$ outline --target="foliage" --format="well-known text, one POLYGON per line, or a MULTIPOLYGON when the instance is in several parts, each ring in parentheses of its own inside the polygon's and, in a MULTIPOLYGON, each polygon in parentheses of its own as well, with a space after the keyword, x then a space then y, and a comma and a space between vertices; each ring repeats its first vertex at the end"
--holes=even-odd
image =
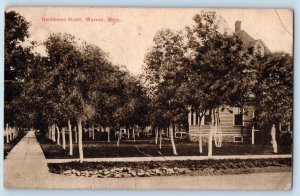
POLYGON ((16 125, 16 118, 18 118, 17 114, 21 109, 20 103, 18 102, 18 98, 23 91, 24 78, 26 77, 27 69, 34 59, 34 57, 31 51, 33 46, 24 46, 26 41, 29 36, 28 30, 30 26, 30 23, 26 21, 24 17, 13 11, 5 12, 5 49, 4 68, 5 72, 4 76, 5 80, 4 84, 5 90, 4 94, 5 106, 5 123, 9 123, 11 125, 16 125))
POLYGON ((257 66, 258 75, 257 84, 255 88, 256 100, 257 106, 256 119, 264 130, 270 130, 272 123, 276 125, 278 130, 279 123, 288 124, 292 121, 292 112, 293 104, 292 100, 293 94, 293 77, 292 73, 293 67, 293 58, 289 54, 283 53, 272 53, 274 54, 269 54, 262 57, 257 57, 258 67, 257 66))
POLYGON ((95 124, 117 128, 137 125, 144 127, 150 124, 154 127, 166 128, 174 124, 181 126, 187 126, 187 113, 190 106, 197 111, 198 115, 203 115, 208 111, 225 106, 243 107, 250 102, 255 103, 257 107, 257 116, 256 120, 262 124, 283 123, 291 122, 292 116, 292 75, 293 59, 290 55, 282 53, 267 54, 263 56, 257 56, 244 48, 243 43, 238 35, 230 35, 226 32, 221 32, 218 17, 215 12, 202 12, 194 16, 194 25, 177 32, 167 29, 159 30, 153 40, 154 44, 147 52, 145 56, 145 78, 132 76, 124 67, 112 64, 109 60, 108 55, 98 46, 81 42, 71 34, 51 34, 43 43, 46 49, 46 57, 31 52, 36 43, 25 44, 29 36, 28 30, 31 24, 16 12, 5 12, 5 122, 26 127, 39 127, 44 128, 53 123, 64 125, 70 118, 73 122, 78 118, 89 124, 95 124))
POLYGON ((146 55, 145 62, 146 78, 149 92, 148 93, 151 100, 152 111, 151 114, 151 123, 155 126, 159 126, 165 128, 176 122, 181 125, 186 122, 185 116, 187 115, 186 108, 179 95, 180 91, 180 86, 185 76, 183 71, 185 56, 184 58, 183 38, 180 33, 175 33, 168 29, 162 30, 157 33, 154 39, 154 46, 150 49, 146 55))

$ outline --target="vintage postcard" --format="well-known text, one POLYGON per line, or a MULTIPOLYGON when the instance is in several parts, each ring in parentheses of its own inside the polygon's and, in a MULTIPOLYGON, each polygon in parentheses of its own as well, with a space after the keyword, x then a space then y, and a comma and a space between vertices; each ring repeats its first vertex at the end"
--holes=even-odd
POLYGON ((260 190, 265 189, 288 190, 292 187, 293 79, 293 11, 286 9, 212 9, 190 8, 138 8, 38 7, 10 7, 5 10, 5 50, 4 161, 4 184, 6 188, 87 189, 173 189, 260 190))

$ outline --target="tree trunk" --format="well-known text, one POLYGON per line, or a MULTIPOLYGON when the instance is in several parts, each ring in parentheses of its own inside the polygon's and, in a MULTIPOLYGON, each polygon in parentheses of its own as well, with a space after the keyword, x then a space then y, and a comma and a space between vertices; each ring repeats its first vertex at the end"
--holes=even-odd
POLYGON ((83 135, 82 130, 82 122, 81 118, 78 118, 77 121, 78 127, 78 131, 79 139, 78 137, 79 141, 78 140, 79 144, 79 153, 80 163, 83 163, 83 149, 82 138, 83 140, 82 135, 83 135))
POLYGON ((109 126, 107 130, 108 136, 108 143, 110 143, 110 130, 109 126))
POLYGON ((11 142, 9 140, 9 127, 7 122, 6 127, 6 143, 7 143, 11 142))
POLYGON ((200 117, 200 121, 199 125, 200 123, 199 128, 200 133, 199 138, 199 151, 201 155, 203 153, 202 138, 202 128, 201 123, 201 119, 200 117))
POLYGON ((215 120, 215 114, 213 109, 211 109, 209 110, 209 114, 211 117, 211 121, 209 131, 208 146, 208 157, 211 158, 212 156, 212 148, 213 136, 213 132, 215 120))
POLYGON ((159 129, 159 134, 160 136, 159 141, 160 139, 159 144, 159 149, 162 149, 162 131, 163 130, 159 129))
POLYGON ((91 130, 89 127, 88 130, 89 138, 91 138, 92 137, 91 130))
POLYGON ((60 145, 60 131, 58 126, 56 125, 55 125, 57 132, 57 145, 60 145))
POLYGON ((15 127, 13 127, 12 130, 12 139, 15 139, 15 127))
POLYGON ((254 126, 252 126, 251 133, 251 144, 254 145, 255 143, 255 133, 254 126))
POLYGON ((156 128, 155 131, 155 144, 158 144, 158 128, 156 128))
POLYGON ((10 134, 11 129, 12 128, 8 127, 7 135, 9 143, 11 141, 10 134))
POLYGON ((9 131, 9 140, 12 141, 12 128, 10 126, 9 131))
POLYGON ((172 124, 169 130, 169 133, 171 138, 171 142, 174 156, 175 155, 179 155, 177 153, 175 144, 174 139, 175 125, 174 123, 173 126, 172 124))
POLYGON ((272 141, 273 151, 274 153, 278 153, 278 150, 276 138, 276 129, 274 124, 271 129, 271 133, 272 141))
POLYGON ((200 134, 199 139, 199 153, 202 154, 203 152, 202 138, 202 134, 200 134))
POLYGON ((169 126, 166 131, 166 137, 169 138, 169 126))
POLYGON ((14 130, 13 126, 11 129, 10 136, 11 140, 13 140, 13 128, 14 130))
POLYGON ((199 153, 202 154, 203 152, 203 144, 202 137, 203 139, 202 131, 202 127, 201 123, 202 121, 203 115, 199 115, 199 136, 198 140, 199 148, 199 153))
POLYGON ((15 132, 15 137, 18 137, 19 133, 19 128, 17 126, 15 132))
POLYGON ((62 128, 61 131, 62 129, 62 134, 63 144, 63 148, 65 151, 66 147, 66 128, 62 128))
POLYGON ((72 157, 73 153, 73 148, 72 133, 72 129, 70 120, 68 120, 68 124, 69 136, 69 155, 71 155, 72 157))
POLYGON ((244 108, 242 105, 240 108, 241 112, 240 110, 240 114, 242 117, 242 124, 241 129, 242 137, 244 137, 244 108))
POLYGON ((15 139, 15 127, 13 127, 12 132, 12 138, 15 139))
POLYGON ((121 146, 120 145, 121 135, 122 135, 121 130, 119 130, 117 143, 117 147, 121 146))
POLYGON ((209 131, 208 146, 208 156, 209 158, 212 157, 212 148, 213 134, 213 129, 214 129, 213 125, 211 125, 209 131))
POLYGON ((130 136, 129 129, 126 125, 125 129, 127 137, 127 139, 130 139, 130 136))
POLYGON ((48 139, 51 139, 51 134, 52 136, 51 130, 51 126, 48 126, 48 139))
POLYGON ((55 129, 55 124, 53 124, 52 127, 52 141, 55 142, 56 142, 56 138, 55 129))
POLYGON ((11 130, 10 135, 12 141, 14 138, 14 129, 16 128, 12 127, 11 130))
POLYGON ((75 126, 74 129, 75 139, 75 143, 78 143, 78 139, 77 126, 75 126))
POLYGON ((95 138, 95 132, 94 123, 92 126, 92 131, 91 129, 92 135, 92 140, 96 139, 95 138))
POLYGON ((132 129, 133 135, 132 135, 135 143, 135 128, 133 127, 132 129))

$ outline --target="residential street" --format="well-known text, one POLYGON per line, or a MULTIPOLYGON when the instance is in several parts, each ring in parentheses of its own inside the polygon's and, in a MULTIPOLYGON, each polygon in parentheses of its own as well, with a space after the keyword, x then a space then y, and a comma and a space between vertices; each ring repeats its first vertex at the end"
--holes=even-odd
POLYGON ((85 189, 89 188, 94 189, 168 189, 176 187, 176 189, 260 189, 289 189, 291 186, 290 182, 291 176, 291 172, 265 173, 215 176, 174 176, 134 178, 124 178, 120 179, 110 178, 106 179, 102 178, 68 177, 48 172, 47 161, 44 156, 41 148, 37 141, 33 131, 30 131, 12 150, 4 162, 4 179, 5 187, 16 188, 72 188, 85 189))
POLYGON ((3 110, 4 172, 4 186, 8 189, 130 189, 272 190, 291 190, 294 174, 294 132, 297 128, 294 122, 294 18, 295 13, 291 7, 276 9, 242 9, 187 7, 151 7, 147 8, 131 7, 81 7, 32 7, 12 6, 6 8, 3 13, 4 31, 3 81, 4 95, 3 110))

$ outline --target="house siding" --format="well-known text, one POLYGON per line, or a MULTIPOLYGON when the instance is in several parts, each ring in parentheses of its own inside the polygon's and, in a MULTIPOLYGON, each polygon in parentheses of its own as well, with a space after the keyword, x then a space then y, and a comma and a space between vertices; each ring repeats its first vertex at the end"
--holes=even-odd
MULTIPOLYGON (((247 111, 243 116, 243 132, 242 130, 242 126, 234 125, 234 114, 233 112, 226 109, 224 111, 220 111, 219 115, 220 117, 220 124, 222 132, 223 141, 228 142, 234 142, 235 137, 243 137, 251 135, 252 122, 253 116, 253 108, 251 107, 247 107, 246 110, 247 111)), ((205 141, 209 134, 209 130, 210 126, 209 125, 205 125, 203 124, 203 120, 202 118, 202 122, 200 126, 200 122, 198 119, 198 124, 194 123, 190 123, 189 128, 189 136, 190 140, 195 141, 197 141, 199 136, 200 136, 200 127, 201 125, 202 135, 205 141)), ((191 114, 189 114, 189 117, 194 116, 191 114)))

